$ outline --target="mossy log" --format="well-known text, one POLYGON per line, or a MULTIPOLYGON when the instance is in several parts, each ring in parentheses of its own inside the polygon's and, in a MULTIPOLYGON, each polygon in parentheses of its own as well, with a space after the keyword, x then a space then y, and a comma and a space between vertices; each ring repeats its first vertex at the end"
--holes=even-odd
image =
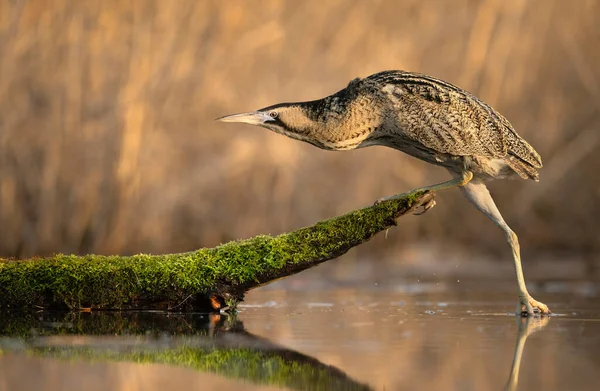
POLYGON ((0 260, 0 308, 28 308, 115 309, 218 310, 228 307, 234 308, 248 290, 296 273, 342 255, 351 248, 367 241, 379 232, 395 225, 398 217, 430 202, 435 195, 430 192, 416 191, 303 228, 276 236, 261 236, 185 253, 160 255, 109 256, 91 255, 80 256, 59 254, 51 257, 22 260, 0 260))
POLYGON ((369 386, 356 381, 337 368, 327 365, 312 357, 284 347, 246 331, 242 323, 234 317, 218 315, 183 314, 167 317, 160 313, 136 312, 57 313, 53 312, 31 313, 14 311, 10 313, 0 313, 0 355, 15 353, 67 361, 153 363, 184 367, 203 372, 213 373, 229 378, 293 389, 308 390, 371 390, 369 386))

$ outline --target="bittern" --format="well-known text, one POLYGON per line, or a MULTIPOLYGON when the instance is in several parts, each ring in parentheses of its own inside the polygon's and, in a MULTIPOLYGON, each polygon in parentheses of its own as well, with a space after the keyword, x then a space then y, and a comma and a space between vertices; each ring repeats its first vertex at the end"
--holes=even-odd
POLYGON ((542 167, 541 157, 532 146, 517 134, 510 122, 494 109, 472 94, 450 83, 425 75, 404 71, 384 71, 367 77, 353 79, 347 87, 332 95, 313 101, 275 104, 256 111, 220 117, 220 121, 246 123, 263 127, 294 139, 306 142, 326 150, 348 150, 378 145, 390 147, 432 164, 446 168, 454 179, 420 189, 435 191, 458 186, 468 200, 502 229, 511 248, 517 278, 519 299, 516 312, 524 315, 550 312, 546 305, 536 300, 528 293, 522 270, 518 237, 507 224, 496 206, 485 184, 488 180, 518 178, 538 180, 538 169, 542 167))

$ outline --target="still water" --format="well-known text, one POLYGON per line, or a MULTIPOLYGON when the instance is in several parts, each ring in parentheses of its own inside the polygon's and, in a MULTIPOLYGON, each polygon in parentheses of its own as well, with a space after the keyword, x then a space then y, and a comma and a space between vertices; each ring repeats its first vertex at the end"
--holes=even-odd
POLYGON ((552 317, 523 319, 507 314, 517 305, 512 299, 514 280, 489 283, 463 281, 460 285, 437 282, 400 285, 295 289, 276 284, 250 292, 236 317, 204 314, 171 314, 151 312, 54 313, 0 313, 0 391, 29 390, 253 390, 296 389, 311 390, 600 390, 600 307, 596 283, 548 284, 535 288, 536 295, 550 306, 554 313, 552 317))

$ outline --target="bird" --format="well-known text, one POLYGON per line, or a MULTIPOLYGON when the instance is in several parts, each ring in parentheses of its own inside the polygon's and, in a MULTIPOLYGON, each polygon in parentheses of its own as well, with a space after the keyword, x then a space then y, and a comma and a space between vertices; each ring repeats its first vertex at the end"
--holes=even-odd
POLYGON ((276 104, 254 111, 224 116, 216 119, 223 122, 244 123, 262 127, 296 140, 308 143, 325 150, 341 151, 374 146, 384 146, 398 150, 428 163, 447 169, 453 179, 419 189, 433 191, 458 187, 470 202, 502 230, 511 249, 518 289, 517 315, 528 316, 551 313, 548 306, 534 299, 528 292, 522 270, 519 241, 516 234, 505 221, 486 186, 487 182, 498 179, 524 179, 539 180, 538 169, 542 168, 542 159, 535 149, 517 133, 509 121, 497 111, 471 93, 443 80, 423 74, 399 70, 390 70, 351 80, 345 88, 333 94, 317 100, 276 104))

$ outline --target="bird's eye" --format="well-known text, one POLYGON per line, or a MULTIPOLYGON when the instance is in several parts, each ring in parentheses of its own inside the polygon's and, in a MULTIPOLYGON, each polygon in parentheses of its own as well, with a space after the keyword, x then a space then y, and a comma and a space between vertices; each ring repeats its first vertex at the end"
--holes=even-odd
POLYGON ((277 118, 278 116, 278 112, 276 111, 270 111, 268 115, 273 119, 277 118))

